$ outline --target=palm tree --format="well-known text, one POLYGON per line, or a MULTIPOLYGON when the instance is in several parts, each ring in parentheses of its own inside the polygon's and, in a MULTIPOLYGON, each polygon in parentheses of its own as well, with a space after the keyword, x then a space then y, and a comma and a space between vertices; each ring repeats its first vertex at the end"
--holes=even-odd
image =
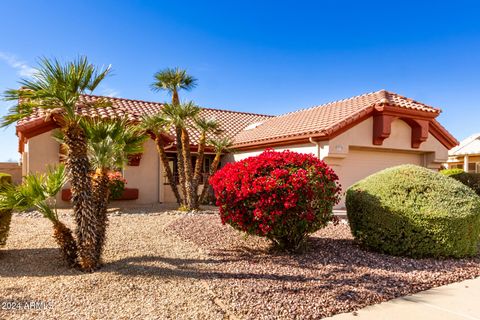
POLYGON ((187 74, 186 70, 178 68, 167 68, 158 72, 154 76, 155 80, 151 86, 154 91, 160 91, 162 90, 167 91, 171 94, 172 98, 172 104, 179 104, 180 102, 178 92, 180 90, 184 90, 189 91, 197 86, 197 79, 187 74))
POLYGON ((70 229, 63 223, 59 219, 57 211, 55 197, 67 181, 67 177, 64 166, 61 165, 56 168, 49 168, 46 174, 33 174, 25 176, 23 182, 20 186, 16 187, 12 185, 8 187, 0 193, 0 208, 5 209, 21 211, 26 211, 33 208, 40 212, 46 218, 52 222, 54 231, 53 235, 55 240, 60 247, 61 253, 68 266, 73 267, 77 265, 77 244, 70 229))
MULTIPOLYGON (((85 93, 91 93, 109 75, 110 67, 100 69, 89 63, 86 57, 81 57, 74 61, 63 64, 55 59, 42 58, 36 71, 31 79, 24 79, 20 81, 21 89, 5 91, 5 100, 18 102, 3 119, 2 126, 6 126, 31 115, 38 109, 43 109, 55 119, 64 135, 67 148, 66 166, 69 172, 71 185, 73 208, 77 228, 76 233, 79 249, 81 267, 86 271, 91 271, 97 267, 95 263, 96 231, 99 227, 92 199, 92 188, 90 176, 90 164, 87 154, 87 143, 85 133, 80 124, 80 116, 76 114, 77 104, 81 95, 85 93)), ((100 99, 90 105, 94 106, 105 103, 100 99)))
POLYGON ((182 204, 182 200, 178 190, 177 184, 174 177, 165 149, 164 135, 167 135, 167 131, 170 126, 167 119, 161 114, 156 114, 152 115, 147 115, 143 117, 142 122, 142 127, 153 136, 156 146, 158 152, 163 166, 166 173, 169 184, 175 196, 176 200, 179 205, 182 204))
POLYGON ((163 109, 162 112, 169 123, 179 130, 181 139, 180 138, 184 167, 184 177, 185 191, 184 195, 185 201, 185 210, 193 210, 194 208, 193 194, 194 190, 193 179, 192 165, 190 147, 190 140, 188 130, 193 124, 192 121, 197 118, 201 109, 192 102, 188 102, 177 105, 173 104, 166 104, 163 109))
POLYGON ((109 171, 117 171, 122 169, 128 162, 128 156, 143 153, 143 144, 147 138, 140 126, 129 123, 126 119, 115 119, 110 121, 100 120, 87 121, 82 124, 87 137, 88 143, 88 154, 92 167, 96 171, 92 178, 93 190, 93 202, 96 210, 100 228, 97 233, 96 259, 96 263, 99 264, 105 241, 107 221, 107 210, 110 197, 109 190, 109 185, 110 181, 108 175, 109 171))
MULTIPOLYGON (((108 173, 112 171, 121 170, 128 161, 128 156, 143 152, 143 144, 147 138, 144 134, 143 130, 140 126, 129 123, 126 119, 103 120, 95 119, 86 120, 80 122, 81 126, 85 133, 87 140, 88 157, 94 172, 92 178, 93 202, 98 220, 98 230, 96 230, 96 243, 94 261, 95 265, 99 266, 104 245, 108 220, 107 211, 110 198, 109 189, 110 182, 108 173)), ((62 144, 65 138, 59 131, 54 136, 62 144)))
MULTIPOLYGON (((209 145, 213 146, 215 150, 215 157, 210 167, 209 176, 212 176, 218 169, 221 159, 223 153, 231 151, 231 147, 233 143, 231 139, 226 137, 222 137, 224 138, 212 139, 208 141, 209 145)), ((207 192, 209 187, 208 179, 205 179, 203 189, 200 198, 200 203, 203 203, 206 199, 207 192)))
MULTIPOLYGON (((177 67, 178 68, 167 68, 158 72, 154 76, 155 80, 151 86, 154 91, 167 91, 172 97, 171 103, 175 106, 180 105, 180 101, 178 91, 183 90, 189 91, 197 86, 197 79, 187 74, 186 70, 181 69, 177 67)), ((175 128, 176 137, 177 159, 177 167, 179 179, 179 183, 183 194, 183 198, 186 199, 186 187, 185 180, 184 163, 181 138, 181 128, 175 128)), ((186 205, 186 202, 181 204, 186 205)))
POLYGON ((220 125, 217 121, 212 119, 198 118, 195 122, 195 127, 200 131, 200 135, 198 145, 197 160, 196 158, 193 180, 194 191, 193 192, 193 207, 196 209, 199 205, 198 188, 201 178, 204 155, 207 139, 207 133, 211 132, 215 132, 215 133, 219 131, 220 125))

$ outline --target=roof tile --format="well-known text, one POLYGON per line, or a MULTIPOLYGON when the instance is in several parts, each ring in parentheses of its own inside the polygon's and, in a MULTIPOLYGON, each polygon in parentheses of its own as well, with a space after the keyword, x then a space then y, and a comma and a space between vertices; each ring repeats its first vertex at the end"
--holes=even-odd
POLYGON ((239 146, 252 143, 294 137, 308 134, 317 135, 327 135, 339 128, 349 124, 371 110, 375 105, 382 104, 388 104, 395 107, 435 113, 440 113, 440 110, 426 105, 413 100, 385 90, 381 90, 376 92, 366 94, 317 106, 288 113, 272 118, 267 119, 260 125, 253 129, 241 131, 235 138, 235 145, 239 146), (284 125, 288 122, 288 126, 284 125))

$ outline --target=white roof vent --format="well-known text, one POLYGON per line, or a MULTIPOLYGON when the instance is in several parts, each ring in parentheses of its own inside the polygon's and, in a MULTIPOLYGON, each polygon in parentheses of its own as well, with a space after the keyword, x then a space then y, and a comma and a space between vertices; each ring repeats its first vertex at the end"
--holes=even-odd
POLYGON ((251 130, 254 129, 262 124, 264 122, 257 122, 255 123, 249 124, 248 126, 243 129, 243 131, 251 130))

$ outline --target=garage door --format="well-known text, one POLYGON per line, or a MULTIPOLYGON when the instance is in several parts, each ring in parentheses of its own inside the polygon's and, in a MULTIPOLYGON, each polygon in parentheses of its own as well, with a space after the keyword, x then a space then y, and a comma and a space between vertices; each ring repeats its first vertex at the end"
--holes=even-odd
MULTIPOLYGON (((348 156, 340 161, 330 161, 326 159, 327 163, 332 165, 332 167, 338 174, 343 191, 346 191, 354 183, 374 173, 393 166, 404 164, 408 164, 423 165, 423 154, 389 151, 379 151, 356 149, 350 149, 348 156)), ((342 202, 336 207, 344 207, 344 202, 342 198, 342 202)))

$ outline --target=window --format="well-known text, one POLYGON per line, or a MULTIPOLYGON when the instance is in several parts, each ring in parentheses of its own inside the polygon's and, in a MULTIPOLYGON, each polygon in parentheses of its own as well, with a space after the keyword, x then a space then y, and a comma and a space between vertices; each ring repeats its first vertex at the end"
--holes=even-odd
POLYGON ((468 172, 470 173, 474 173, 476 172, 477 164, 475 163, 468 163, 468 172))
MULTIPOLYGON (((214 158, 214 155, 205 154, 204 157, 200 179, 200 184, 203 184, 208 177, 210 168, 214 158)), ((178 170, 177 165, 177 154, 167 154, 169 161, 169 165, 172 171, 176 184, 179 184, 178 170)), ((168 178, 165 170, 163 170, 164 184, 169 184, 168 178)), ((192 170, 194 170, 196 161, 196 156, 192 156, 192 170)))

